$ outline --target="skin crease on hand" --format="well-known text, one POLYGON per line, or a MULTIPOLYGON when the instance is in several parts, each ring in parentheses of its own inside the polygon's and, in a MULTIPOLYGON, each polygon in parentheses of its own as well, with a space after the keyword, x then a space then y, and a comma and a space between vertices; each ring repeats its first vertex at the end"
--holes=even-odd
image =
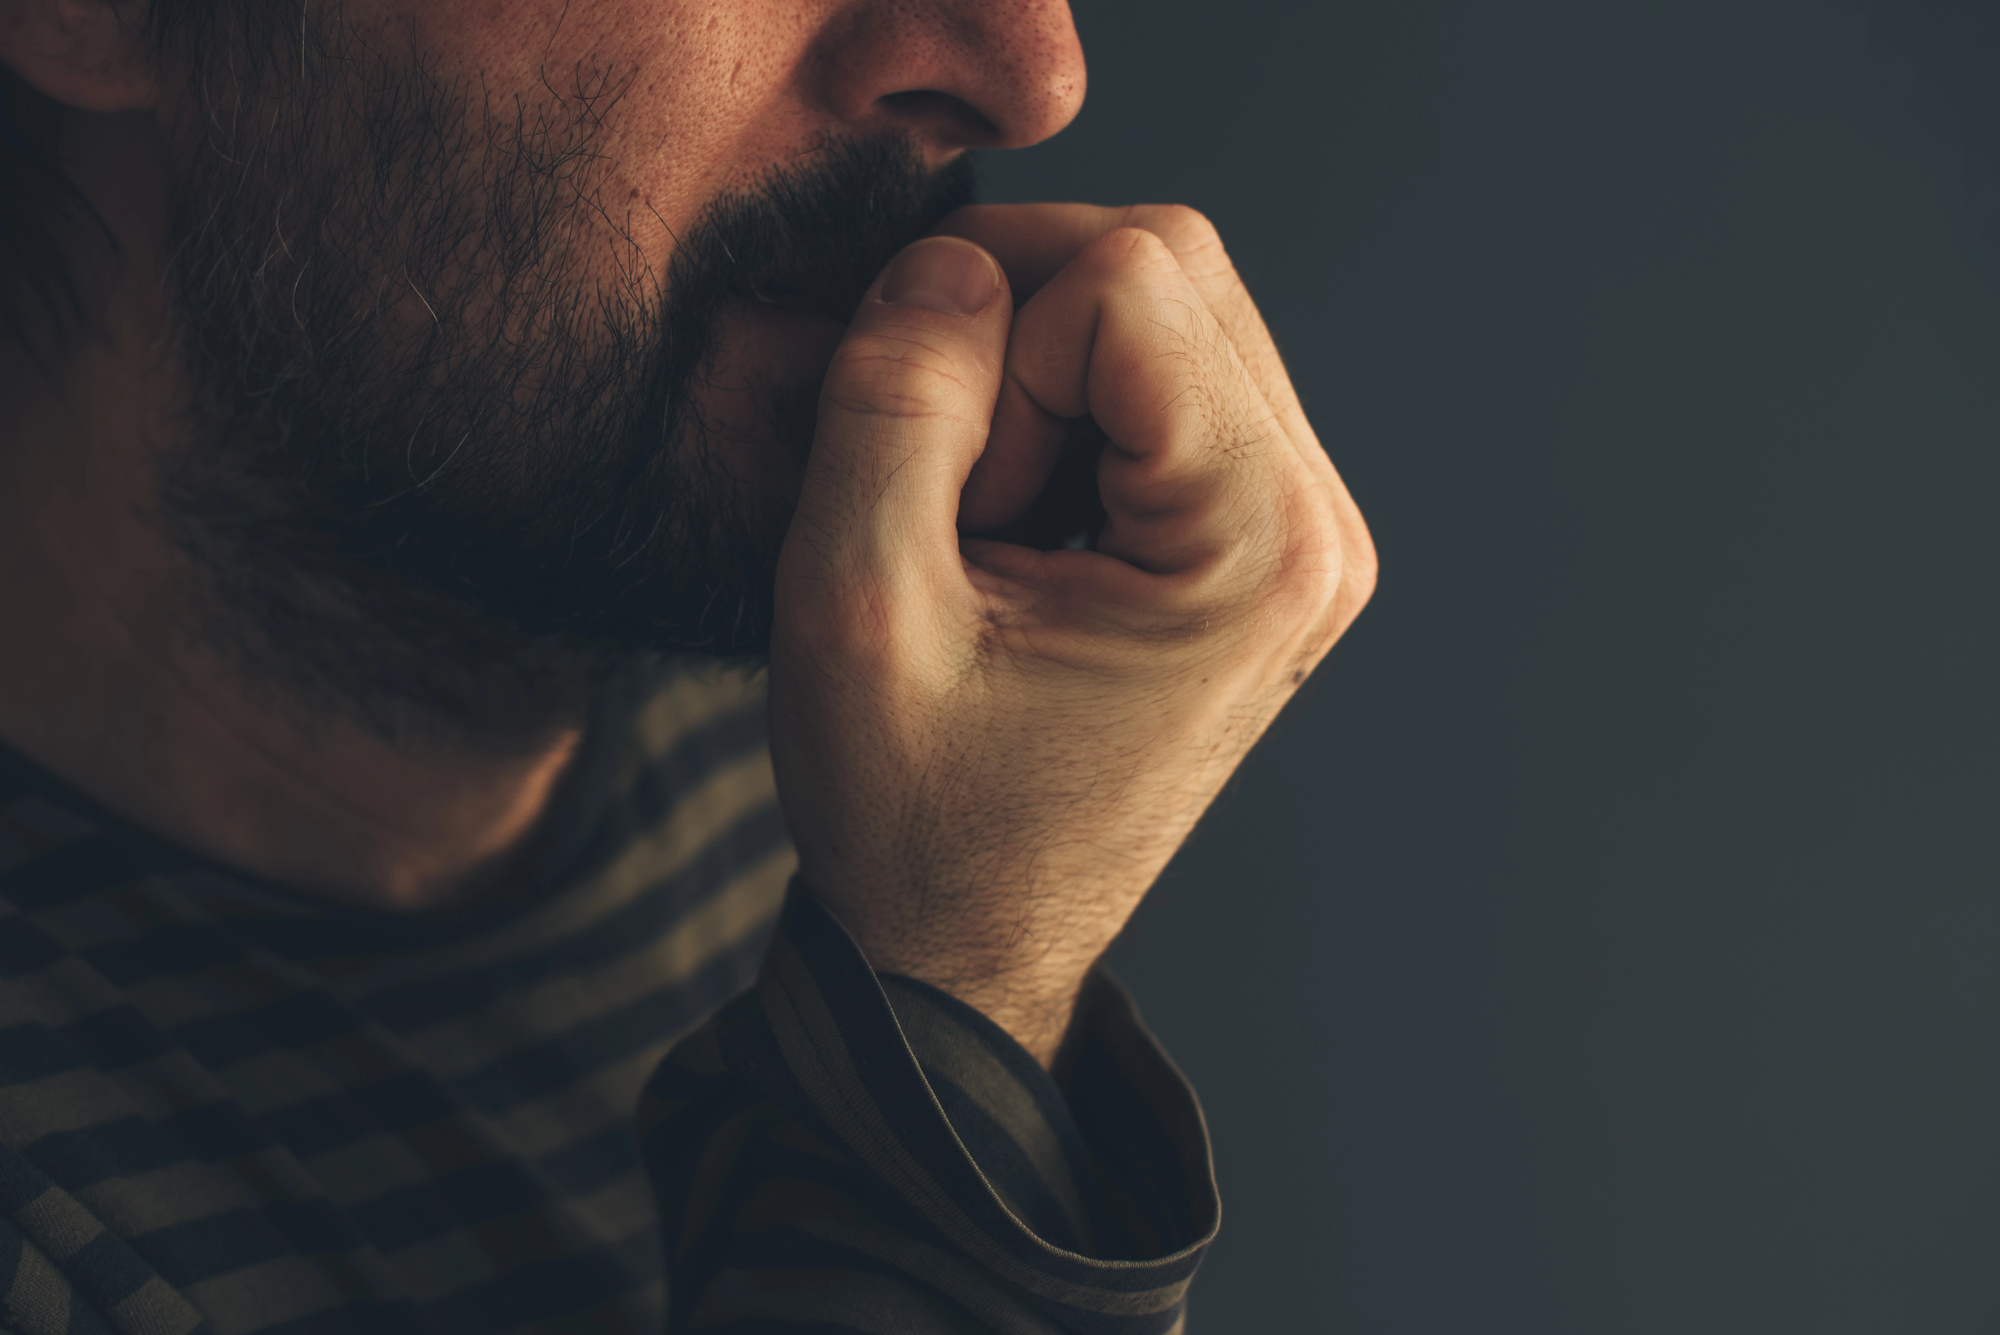
MULTIPOLYGON (((798 489, 798 512, 780 558, 771 673, 773 762, 806 882, 848 926, 875 967, 923 978, 981 1008, 1046 1064, 1055 1058, 1083 978, 1244 754, 1369 598, 1375 563, 1364 523, 1307 423, 1269 337, 1212 229, 1188 209, 1045 205, 963 210, 889 268, 843 334, 742 308, 727 323, 711 412, 729 417, 731 385, 806 384, 825 372, 818 431, 804 477, 748 442, 727 467, 798 489), (1039 487, 1069 421, 1089 414, 1111 437, 1098 476, 1110 520, 1096 550, 1041 553, 962 535, 1018 514, 1039 487)), ((112 8, 95 0, 0 0, 0 59, 70 108, 66 160, 124 248, 102 336, 80 344, 53 385, 19 357, 0 365, 2 403, 23 422, 0 456, 0 738, 142 823, 260 876, 355 903, 403 909, 450 903, 498 881, 578 740, 572 729, 503 756, 393 748, 356 729, 305 735, 176 629, 177 560, 145 524, 144 463, 174 396, 157 281, 164 242, 163 81, 123 46, 112 8)), ((528 87, 541 64, 584 63, 602 45, 643 73, 606 116, 612 179, 599 197, 644 200, 628 238, 658 266, 704 203, 839 134, 905 133, 933 166, 968 147, 1026 146, 1062 128, 1082 101, 1083 61, 1065 5, 1025 0, 573 4, 527 0, 490 8, 369 5, 364 14, 460 75, 528 87)))

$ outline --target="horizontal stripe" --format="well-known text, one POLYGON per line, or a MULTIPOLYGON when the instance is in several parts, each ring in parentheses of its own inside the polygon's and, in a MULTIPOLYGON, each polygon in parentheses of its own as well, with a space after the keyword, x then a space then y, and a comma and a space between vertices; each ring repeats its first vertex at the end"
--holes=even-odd
POLYGON ((21 1147, 22 1155, 55 1180, 63 1182, 71 1191, 81 1192, 111 1179, 145 1176, 177 1164, 206 1162, 158 1120, 133 1114, 90 1125, 49 1133, 21 1147))
POLYGON ((46 798, 25 786, 26 774, 8 767, 22 764, 11 759, 11 753, 0 748, 0 832, 5 832, 5 850, 0 856, 0 870, 32 857, 40 857, 65 845, 101 832, 101 827, 85 815, 46 798))
POLYGON ((264 1125, 252 1118, 234 1101, 205 1104, 177 1110, 158 1120, 160 1125, 195 1157, 207 1161, 216 1161, 248 1155, 276 1144, 275 1140, 264 1125))
POLYGON ((105 1232, 104 1226, 65 1192, 52 1185, 31 1200, 11 1211, 14 1221, 33 1237, 41 1249, 57 1262, 64 1261, 80 1252, 105 1232))
POLYGON ((282 900, 241 922, 244 928, 277 954, 313 963, 316 972, 345 994, 359 998, 387 992, 407 983, 490 969, 521 955, 536 955, 649 895, 749 814, 775 802, 775 786, 759 730, 745 736, 743 749, 710 768, 680 775, 658 785, 668 808, 654 819, 638 820, 625 811, 609 822, 622 833, 613 845, 590 853, 605 863, 593 873, 536 903, 490 911, 395 916, 348 911, 302 917, 294 901, 282 900), (370 943, 368 952, 348 959, 337 950, 349 935, 370 943))
POLYGON ((651 1046, 595 1072, 588 1081, 565 1086, 487 1119, 491 1134, 514 1153, 530 1156, 546 1154, 572 1143, 579 1134, 596 1134, 611 1126, 629 1123, 639 1094, 660 1059, 651 1046))
POLYGON ((123 1236, 133 1237, 232 1212, 257 1208, 266 1197, 251 1182, 231 1171, 218 1171, 214 1164, 186 1158, 161 1168, 104 1178, 93 1185, 76 1189, 77 1201, 123 1236))
MULTIPOLYGON (((78 1067, 55 1074, 11 1084, 0 1097, 0 1139, 17 1146, 32 1143, 48 1135, 77 1131, 135 1110, 122 1091, 102 1073, 87 1067, 78 1067)), ((154 1110, 136 1109, 141 1113, 154 1110)))
POLYGON ((175 920, 155 899, 164 882, 156 878, 142 877, 131 882, 104 887, 98 892, 34 910, 33 919, 71 950, 78 951, 129 940, 162 923, 175 920))
POLYGON ((585 877, 603 892, 627 881, 619 866, 636 858, 676 856, 702 828, 715 828, 732 821, 745 803, 776 796, 769 760, 764 708, 761 702, 706 719, 677 738, 664 753, 635 767, 614 810, 616 819, 600 825, 595 839, 564 874, 585 877))
POLYGON ((93 1067, 88 1055, 60 1034, 39 1023, 12 1026, 0 1031, 0 1072, 5 1072, 5 1083, 12 1084, 41 1080, 49 1076, 74 1069, 93 1067))
POLYGON ((463 1230, 453 1229, 414 1243, 382 1258, 397 1280, 398 1291, 419 1308, 480 1285, 506 1269, 506 1259, 496 1257, 477 1237, 463 1230))
POLYGON ((764 942, 758 935, 708 960, 693 976, 575 1025, 549 1041, 526 1046, 483 1069, 460 1076, 454 1084, 481 1111, 496 1117, 527 1101, 576 1082, 640 1052, 653 1051, 656 1060, 664 1054, 668 1040, 681 1037, 724 1000, 740 991, 752 979, 764 942))
POLYGON ((350 1208, 348 1214, 376 1247, 386 1253, 396 1251, 468 1224, 535 1209, 547 1198, 543 1185, 526 1165, 517 1160, 500 1159, 478 1163, 350 1208))
POLYGON ((122 1330, 143 1332, 147 1335, 191 1335, 205 1324, 185 1299, 155 1274, 131 1294, 106 1308, 104 1313, 122 1330))
POLYGON ((382 1131, 399 1130, 451 1118, 460 1106, 433 1077, 421 1071, 398 1070, 372 1083, 348 1090, 340 1090, 266 1111, 257 1118, 277 1140, 302 1159, 382 1131))
POLYGON ((218 1070, 261 1054, 321 1044, 353 1032, 365 1022, 362 1016, 332 996, 321 992, 300 991, 256 1007, 178 1025, 169 1032, 172 1039, 203 1063, 218 1070))
POLYGON ((545 1153, 533 1161, 538 1172, 553 1183, 565 1197, 574 1199, 618 1183, 641 1181, 642 1168, 629 1118, 619 1118, 594 1134, 582 1136, 565 1145, 545 1153))
POLYGON ((495 1331, 511 1329, 564 1316, 578 1294, 591 1294, 595 1303, 617 1298, 643 1282, 639 1277, 657 1263, 659 1243, 657 1232, 649 1230, 617 1244, 579 1253, 542 1258, 510 1268, 477 1285, 428 1305, 425 1312, 441 1331, 495 1331))
POLYGON ((784 845, 785 829, 775 804, 763 803, 750 810, 701 847, 689 863, 651 886, 647 894, 564 938, 493 963, 477 972, 430 977, 391 989, 355 991, 358 1002, 391 1030, 410 1031, 427 1027, 559 974, 581 972, 616 960, 658 937, 725 884, 734 870, 767 857, 784 845))
POLYGON ((164 1055, 171 1047, 170 1039, 147 1017, 128 1001, 80 1018, 64 1028, 64 1035, 100 1070, 115 1070, 164 1055))
POLYGON ((199 860, 133 829, 107 830, 60 847, 0 872, 0 894, 22 911, 29 912, 90 894, 104 887, 126 883, 145 877, 161 876, 199 865, 199 860))
POLYGON ((349 1221, 323 1202, 271 1201, 160 1228, 134 1238, 132 1244, 172 1282, 183 1287, 288 1254, 344 1251, 361 1243, 349 1221))
POLYGON ((14 978, 46 968, 69 954, 68 948, 39 926, 17 915, 0 918, 0 977, 14 978))
POLYGON ((86 948, 78 952, 114 985, 129 988, 151 978, 191 974, 245 959, 252 952, 249 944, 205 922, 176 922, 157 925, 137 937, 86 948))
POLYGON ((466 1138, 456 1124, 447 1122, 430 1127, 376 1132, 299 1159, 314 1180, 324 1184, 329 1199, 347 1209, 424 1185, 443 1175, 491 1160, 493 1146, 466 1138))
POLYGON ((341 1321, 323 1329, 396 1329, 387 1321, 366 1322, 368 1306, 378 1305, 393 1312, 398 1304, 372 1292, 358 1270, 338 1259, 281 1253, 217 1276, 181 1286, 191 1303, 207 1315, 221 1335, 237 1332, 268 1332, 274 1327, 299 1329, 301 1319, 340 1311, 341 1321))
MULTIPOLYGON (((455 1077, 469 1073, 528 1043, 554 1039, 595 1017, 668 988, 684 986, 695 973, 711 968, 718 957, 758 960, 778 914, 796 857, 782 845, 760 859, 709 897, 688 909, 672 930, 641 941, 623 955, 586 969, 565 972, 532 984, 498 993, 483 1007, 401 1035, 439 1071, 455 1077)), ((731 995, 749 982, 747 972, 731 995)))
MULTIPOLYGON (((712 726, 715 720, 761 719, 764 712, 765 689, 761 669, 696 665, 676 675, 652 693, 633 715, 629 732, 638 757, 656 770, 663 762, 671 764, 697 733, 712 726)), ((691 760, 682 760, 677 767, 698 771, 704 767, 691 760)))

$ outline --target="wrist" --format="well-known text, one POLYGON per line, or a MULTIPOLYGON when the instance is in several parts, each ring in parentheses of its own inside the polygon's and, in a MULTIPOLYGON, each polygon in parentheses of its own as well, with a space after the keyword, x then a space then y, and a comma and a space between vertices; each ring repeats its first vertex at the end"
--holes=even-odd
POLYGON ((1025 918, 1006 923, 982 923, 966 912, 912 915, 894 910, 928 898, 847 895, 802 875, 802 883, 849 932, 873 971, 917 979, 976 1009, 1009 1034, 1046 1069, 1052 1065, 1066 1035, 1083 983, 1117 927, 1105 932, 1045 933, 1025 918))
POLYGON ((1091 962, 1059 973, 1018 969, 986 969, 975 972, 936 967, 938 960, 878 964, 871 958, 871 965, 879 972, 903 975, 931 985, 980 1012, 1009 1035, 1045 1069, 1052 1069, 1067 1035, 1091 962))

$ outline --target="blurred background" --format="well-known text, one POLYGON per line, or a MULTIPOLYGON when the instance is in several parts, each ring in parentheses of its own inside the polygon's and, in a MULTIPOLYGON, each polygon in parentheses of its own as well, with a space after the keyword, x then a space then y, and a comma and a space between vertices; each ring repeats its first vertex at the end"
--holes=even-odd
POLYGON ((2000 7, 1989 0, 1507 0, 1075 0, 1093 83, 1080 121, 1043 149, 987 160, 988 199, 1183 200, 1215 219, 1276 333, 1317 427, 1373 525, 1384 568, 1375 602, 1249 763, 1131 926, 1113 961, 1201 1092, 1216 1141, 1226 1227, 1192 1298, 1196 1332, 1875 1333, 2000 1331, 2000 208, 2000 7))

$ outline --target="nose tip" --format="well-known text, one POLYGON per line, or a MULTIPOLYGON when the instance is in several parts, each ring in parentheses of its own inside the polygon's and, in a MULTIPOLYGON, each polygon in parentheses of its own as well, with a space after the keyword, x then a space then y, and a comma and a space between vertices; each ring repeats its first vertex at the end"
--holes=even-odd
MULTIPOLYGON (((994 35, 988 88, 981 92, 991 111, 974 104, 995 127, 996 137, 990 147, 1019 148, 1038 143, 1056 134, 1075 118, 1083 103, 1086 86, 1084 54, 1066 0, 1050 4, 1023 4, 1015 22, 994 35)), ((1002 10, 1012 7, 1001 5, 992 8, 1002 10)))
POLYGON ((915 134, 935 150, 1024 147, 1045 140, 1070 123, 1082 105, 1086 82, 1083 53, 1066 0, 886 0, 853 12, 826 34, 818 63, 834 113, 859 128, 896 128, 915 134))

